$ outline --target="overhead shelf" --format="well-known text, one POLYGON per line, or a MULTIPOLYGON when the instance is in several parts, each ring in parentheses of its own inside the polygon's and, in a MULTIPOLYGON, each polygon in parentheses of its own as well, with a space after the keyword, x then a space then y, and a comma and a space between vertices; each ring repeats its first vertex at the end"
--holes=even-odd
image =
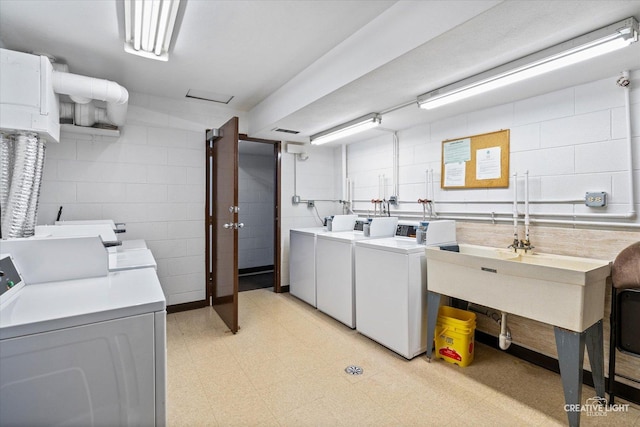
POLYGON ((75 136, 82 135, 81 139, 92 140, 103 140, 118 139, 120 136, 120 129, 108 129, 92 127, 78 126, 71 124, 60 124, 60 133, 75 136))

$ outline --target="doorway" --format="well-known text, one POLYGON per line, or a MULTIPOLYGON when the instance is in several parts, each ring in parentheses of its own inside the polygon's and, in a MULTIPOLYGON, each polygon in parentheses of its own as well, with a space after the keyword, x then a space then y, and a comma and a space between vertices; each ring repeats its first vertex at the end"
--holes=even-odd
POLYGON ((238 258, 239 292, 263 288, 271 288, 276 292, 280 292, 279 273, 279 227, 278 216, 279 182, 279 142, 249 138, 241 134, 238 149, 238 175, 239 221, 244 224, 238 236, 238 258))
POLYGON ((280 275, 280 158, 281 145, 279 141, 261 140, 238 134, 238 117, 233 117, 218 129, 207 129, 206 137, 205 230, 206 301, 210 303, 232 333, 236 334, 239 328, 238 309, 239 260, 238 247, 239 233, 246 225, 239 220, 238 176, 239 172, 239 140, 268 144, 272 151, 274 168, 273 173, 273 215, 270 220, 271 224, 260 225, 273 228, 273 267, 272 275, 274 292, 281 292, 280 275))

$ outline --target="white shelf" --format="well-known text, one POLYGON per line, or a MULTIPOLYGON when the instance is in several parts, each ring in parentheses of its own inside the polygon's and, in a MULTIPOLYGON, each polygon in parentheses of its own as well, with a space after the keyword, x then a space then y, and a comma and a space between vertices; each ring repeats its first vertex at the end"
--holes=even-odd
POLYGON ((116 139, 120 137, 120 130, 105 129, 90 127, 78 126, 70 124, 60 124, 60 132, 63 134, 71 135, 77 139, 79 135, 83 136, 79 139, 96 140, 105 140, 116 139))

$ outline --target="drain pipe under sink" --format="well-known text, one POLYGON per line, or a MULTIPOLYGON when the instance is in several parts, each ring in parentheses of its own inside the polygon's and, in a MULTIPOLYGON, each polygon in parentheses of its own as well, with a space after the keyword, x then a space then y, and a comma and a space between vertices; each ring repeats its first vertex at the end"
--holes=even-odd
POLYGON ((499 321, 501 329, 500 328, 499 342, 499 346, 501 350, 506 350, 510 347, 512 340, 511 336, 511 332, 507 326, 507 313, 501 311, 501 320, 499 321))
POLYGON ((507 313, 500 311, 501 317, 499 320, 497 317, 497 312, 475 304, 469 302, 467 309, 473 312, 485 315, 500 325, 499 344, 499 348, 503 350, 507 350, 510 346, 512 342, 511 330, 507 326, 507 313))

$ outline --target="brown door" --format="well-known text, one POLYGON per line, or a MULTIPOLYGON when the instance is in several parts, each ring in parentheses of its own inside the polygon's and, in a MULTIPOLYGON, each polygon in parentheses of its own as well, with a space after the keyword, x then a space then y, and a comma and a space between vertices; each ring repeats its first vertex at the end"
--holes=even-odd
POLYGON ((215 132, 208 132, 207 191, 207 212, 208 218, 206 229, 208 282, 207 295, 216 311, 234 335, 238 330, 238 228, 243 227, 238 222, 238 118, 234 117, 222 126, 214 137, 215 132))

